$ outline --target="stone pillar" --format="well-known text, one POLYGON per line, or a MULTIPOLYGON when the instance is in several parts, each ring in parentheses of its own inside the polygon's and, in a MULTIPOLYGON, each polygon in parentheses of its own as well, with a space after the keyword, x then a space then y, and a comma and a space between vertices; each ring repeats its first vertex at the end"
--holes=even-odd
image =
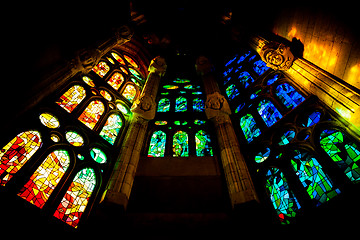
POLYGON ((134 180, 136 171, 148 124, 148 121, 154 119, 156 110, 156 105, 155 101, 161 77, 164 75, 167 67, 164 58, 158 57, 151 61, 149 68, 149 73, 147 81, 141 94, 139 99, 135 101, 132 107, 133 116, 122 146, 107 187, 105 199, 105 203, 115 204, 121 206, 126 209, 130 195, 134 180))
POLYGON ((207 99, 205 105, 205 112, 207 116, 214 124, 220 150, 221 159, 227 183, 230 198, 233 208, 238 205, 249 202, 258 201, 257 195, 255 191, 253 183, 243 156, 232 124, 230 118, 231 111, 227 101, 224 96, 220 94, 220 90, 218 86, 212 70, 214 68, 206 57, 201 56, 197 59, 196 66, 197 71, 201 76, 204 83, 207 99))

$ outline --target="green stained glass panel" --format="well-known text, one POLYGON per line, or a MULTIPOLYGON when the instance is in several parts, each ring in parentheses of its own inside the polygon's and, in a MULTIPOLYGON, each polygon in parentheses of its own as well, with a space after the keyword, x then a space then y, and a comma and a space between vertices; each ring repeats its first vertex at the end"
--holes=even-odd
POLYGON ((183 112, 187 111, 187 99, 185 97, 179 96, 181 97, 176 98, 175 107, 175 112, 183 112))
POLYGON ((195 135, 196 151, 196 155, 199 156, 213 156, 213 151, 211 146, 210 145, 211 142, 210 137, 205 131, 201 130, 199 130, 195 135))
POLYGON ((173 156, 176 157, 187 157, 189 156, 188 141, 188 135, 186 132, 180 131, 178 131, 174 134, 173 139, 173 156))
POLYGON ((148 157, 164 157, 165 152, 166 140, 166 133, 165 133, 162 131, 155 131, 152 135, 148 152, 148 157))
POLYGON ((254 140, 254 138, 259 136, 261 133, 260 129, 258 128, 254 119, 252 115, 251 114, 247 114, 241 118, 240 121, 240 125, 245 137, 249 143, 254 140))

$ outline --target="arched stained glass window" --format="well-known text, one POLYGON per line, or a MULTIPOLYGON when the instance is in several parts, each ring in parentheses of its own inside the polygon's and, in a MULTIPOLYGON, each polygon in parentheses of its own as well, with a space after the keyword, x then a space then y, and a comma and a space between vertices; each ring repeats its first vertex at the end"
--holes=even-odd
POLYGON ((205 105, 204 100, 199 98, 195 98, 194 100, 193 98, 193 110, 196 112, 203 112, 205 109, 205 105))
POLYGON ((158 112, 168 112, 170 109, 170 100, 166 98, 161 98, 163 99, 160 99, 158 104, 157 111, 158 112))
POLYGON ((278 143, 280 146, 289 144, 295 137, 295 131, 291 130, 289 130, 285 132, 284 133, 280 138, 280 142, 278 143))
POLYGON ((254 138, 259 136, 261 133, 260 129, 256 126, 256 123, 252 115, 251 114, 247 114, 241 118, 240 121, 240 125, 245 137, 249 143, 254 140, 254 138))
POLYGON ((114 144, 117 137, 119 133, 122 126, 122 121, 120 116, 116 114, 113 114, 109 116, 105 124, 100 133, 100 136, 110 143, 110 144, 114 144))
POLYGON ((119 72, 115 72, 107 82, 110 86, 111 86, 116 90, 118 90, 123 82, 124 82, 124 76, 120 73, 119 72))
POLYGON ((354 183, 360 182, 360 167, 358 162, 360 159, 360 149, 358 145, 352 140, 347 136, 340 131, 327 129, 322 131, 320 135, 320 145, 324 150, 338 166, 339 168, 343 170, 347 177, 354 183))
POLYGON ((106 62, 102 61, 100 61, 97 66, 95 66, 92 70, 98 75, 102 78, 105 76, 110 69, 110 68, 106 62))
POLYGON ((291 161, 292 166, 298 177, 300 181, 306 190, 311 199, 316 200, 318 206, 336 196, 340 193, 340 190, 334 187, 332 182, 329 177, 325 173, 322 168, 318 161, 307 152, 303 151, 295 150, 295 154, 291 161))
POLYGON ((188 135, 186 132, 180 131, 178 131, 174 134, 173 139, 173 156, 176 157, 187 157, 189 156, 188 141, 188 135))
POLYGON ((226 88, 226 93, 229 99, 232 100, 241 93, 239 91, 234 84, 232 84, 230 85, 226 88))
POLYGON ((292 109, 293 109, 306 99, 305 98, 295 90, 292 86, 287 83, 285 83, 278 85, 276 88, 276 95, 278 96, 280 100, 287 108, 292 109))
POLYGON ((138 64, 129 56, 124 54, 124 57, 128 63, 130 63, 133 67, 138 68, 139 68, 138 64))
POLYGON ((272 126, 275 123, 280 119, 282 118, 282 115, 270 100, 261 100, 257 108, 260 115, 268 127, 272 126))
POLYGON ((240 73, 238 78, 241 85, 245 88, 247 88, 253 81, 254 83, 254 80, 248 72, 244 71, 245 72, 240 73))
POLYGON ((148 152, 148 157, 164 157, 165 152, 166 138, 166 133, 165 133, 162 131, 155 131, 152 135, 148 152))
POLYGON ((86 168, 79 171, 76 175, 56 210, 54 214, 55 217, 70 225, 71 226, 76 228, 79 222, 82 215, 85 210, 96 184, 96 179, 94 170, 90 168, 86 168))
POLYGON ((111 52, 111 54, 115 59, 116 60, 120 63, 120 64, 125 65, 125 61, 116 53, 115 52, 111 52))
POLYGON ((78 120, 84 124, 91 129, 93 129, 103 113, 104 113, 105 110, 104 105, 101 101, 97 100, 95 100, 91 102, 79 117, 78 120))
POLYGON ((187 99, 185 97, 181 96, 180 95, 177 99, 176 97, 175 108, 175 112, 183 112, 187 111, 187 99))
POLYGON ((30 179, 23 187, 18 194, 19 196, 40 208, 42 208, 45 204, 51 194, 56 187, 68 168, 70 163, 70 158, 68 152, 65 150, 55 150, 46 157, 46 158, 30 178, 30 179))
POLYGON ((0 185, 4 186, 13 176, 33 155, 42 145, 42 141, 39 132, 35 131, 27 131, 20 133, 1 149, 0 154, 0 185))
POLYGON ((200 130, 195 134, 196 151, 196 155, 199 156, 213 156, 213 151, 211 146, 209 145, 211 144, 210 135, 205 132, 206 131, 200 130))
POLYGON ((85 90, 82 86, 76 85, 74 85, 63 94, 56 102, 57 104, 68 112, 71 113, 81 102, 86 96, 86 94, 85 90))
POLYGON ((131 102, 133 101, 136 96, 137 92, 136 87, 134 85, 130 84, 128 84, 125 88, 122 94, 125 98, 131 102))
POLYGON ((259 61, 255 61, 253 65, 254 66, 253 68, 256 73, 260 75, 261 75, 270 68, 266 66, 266 63, 261 60, 257 60, 259 61))
POLYGON ((283 173, 279 169, 275 168, 270 168, 266 175, 266 188, 269 195, 272 203, 282 224, 289 224, 293 218, 294 218, 301 207, 297 199, 294 194, 290 189, 288 185, 287 181, 283 173))

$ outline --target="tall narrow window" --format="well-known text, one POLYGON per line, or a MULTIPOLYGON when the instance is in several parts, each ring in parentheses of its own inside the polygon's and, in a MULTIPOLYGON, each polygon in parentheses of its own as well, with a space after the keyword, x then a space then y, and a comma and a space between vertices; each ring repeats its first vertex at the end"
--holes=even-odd
POLYGON ((30 178, 30 179, 23 187, 18 194, 19 196, 40 208, 42 208, 57 185, 68 168, 70 163, 70 158, 68 152, 65 150, 55 150, 54 152, 50 153, 30 178))
POLYGON ((165 133, 162 131, 155 131, 152 135, 148 152, 148 157, 164 157, 165 152, 166 138, 166 133, 165 133))
POLYGON ((354 183, 360 182, 360 168, 359 164, 360 156, 360 147, 352 140, 340 131, 327 129, 322 131, 320 135, 320 145, 324 150, 338 166, 339 168, 343 170, 347 177, 354 183))
POLYGON ((226 93, 229 99, 232 100, 241 93, 239 91, 234 84, 232 84, 230 85, 226 88, 226 93))
POLYGON ((56 102, 57 104, 68 112, 71 113, 81 102, 86 96, 86 94, 85 90, 82 86, 76 85, 74 85, 63 94, 56 102))
POLYGON ((110 143, 110 144, 114 144, 117 137, 119 133, 122 126, 122 121, 120 116, 116 114, 113 114, 109 116, 105 124, 100 133, 100 136, 110 143))
POLYGON ((240 119, 240 125, 245 137, 249 143, 253 141, 255 137, 258 137, 261 133, 260 129, 258 128, 254 119, 252 115, 251 114, 247 114, 240 119))
POLYGON ((97 66, 95 66, 92 70, 98 75, 102 78, 105 76, 110 69, 110 68, 106 62, 102 61, 100 62, 99 62, 97 66))
POLYGON ((261 75, 270 68, 266 66, 266 63, 261 60, 257 60, 259 61, 254 62, 253 67, 254 71, 258 74, 261 75))
POLYGON ((291 160, 292 166, 296 174, 306 190, 308 194, 312 199, 316 200, 318 206, 336 196, 340 193, 340 190, 334 187, 332 182, 328 176, 324 172, 321 166, 318 161, 307 152, 295 150, 295 156, 291 160))
POLYGON ((276 89, 276 94, 284 105, 288 108, 291 109, 293 109, 306 99, 305 98, 295 90, 292 86, 287 83, 283 83, 283 84, 278 85, 276 89))
POLYGON ((196 151, 196 155, 199 156, 213 156, 213 150, 211 146, 209 145, 211 144, 210 135, 208 135, 205 131, 201 130, 199 130, 195 135, 196 151))
POLYGON ((158 104, 157 111, 158 112, 168 112, 170 109, 170 100, 166 98, 161 98, 163 99, 160 99, 158 104))
POLYGON ((260 115, 268 127, 272 126, 275 123, 280 119, 282 118, 282 115, 270 100, 261 100, 257 108, 260 115))
POLYGON ((108 84, 116 90, 118 90, 123 82, 124 82, 124 77, 121 73, 117 72, 115 72, 107 82, 108 84))
POLYGON ((104 113, 105 107, 104 109, 104 105, 101 101, 97 100, 95 100, 91 102, 79 117, 78 120, 82 122, 84 124, 91 129, 93 129, 103 113, 104 113))
POLYGON ((193 110, 196 112, 202 112, 206 109, 205 108, 204 100, 199 98, 195 98, 194 100, 193 98, 193 110))
POLYGON ((247 88, 253 81, 254 83, 254 80, 248 72, 245 71, 240 73, 238 78, 241 85, 245 88, 247 88))
POLYGON ((33 155, 42 145, 42 141, 39 132, 35 131, 27 131, 20 133, 1 149, 0 154, 0 185, 4 186, 14 175, 33 155))
POLYGON ((266 175, 266 188, 269 195, 272 203, 282 224, 289 224, 301 207, 297 199, 294 194, 289 188, 287 181, 283 174, 279 169, 275 168, 270 168, 266 175))
POLYGON ((180 131, 178 131, 174 134, 173 139, 173 156, 176 157, 187 157, 189 156, 188 141, 188 135, 186 132, 180 131))
POLYGON ((185 97, 179 96, 180 97, 176 98, 175 107, 175 112, 183 112, 187 111, 187 99, 185 97))
POLYGON ((79 222, 82 215, 85 210, 96 184, 96 179, 94 170, 90 168, 86 168, 79 171, 76 175, 56 210, 54 214, 55 217, 70 225, 71 226, 76 228, 79 222))

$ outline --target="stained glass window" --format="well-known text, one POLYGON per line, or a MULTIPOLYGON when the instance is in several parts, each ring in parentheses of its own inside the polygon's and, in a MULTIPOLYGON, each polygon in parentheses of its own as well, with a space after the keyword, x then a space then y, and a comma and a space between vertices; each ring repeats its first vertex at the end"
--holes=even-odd
POLYGON ((255 61, 253 65, 254 66, 253 68, 256 73, 260 75, 261 75, 270 68, 266 66, 266 63, 261 60, 257 60, 259 61, 255 61))
POLYGON ((173 139, 173 156, 176 157, 187 157, 189 156, 188 141, 188 135, 186 132, 180 131, 178 131, 174 134, 173 139))
POLYGON ((86 76, 83 76, 82 79, 85 83, 91 87, 95 87, 95 84, 92 79, 86 76))
POLYGON ((254 83, 254 80, 249 73, 245 71, 245 72, 240 73, 238 78, 241 85, 245 88, 247 88, 253 81, 254 83))
POLYGON ((256 123, 252 115, 251 114, 247 114, 241 118, 240 121, 240 125, 245 137, 249 143, 254 140, 254 138, 259 136, 261 133, 260 129, 256 126, 256 123))
POLYGON ((261 100, 257 108, 260 115, 268 127, 272 126, 275 123, 280 119, 282 118, 282 115, 270 100, 261 100))
POLYGON ((295 137, 295 131, 291 130, 289 130, 285 132, 280 138, 280 142, 278 143, 281 147, 281 145, 286 145, 290 143, 295 137))
POLYGON ((70 162, 70 158, 68 152, 65 150, 55 150, 46 157, 46 158, 30 178, 30 179, 23 187, 18 194, 19 196, 40 208, 44 206, 49 197, 65 173, 69 166, 70 162))
POLYGON ((327 129, 322 131, 320 135, 320 145, 324 150, 338 166, 339 168, 343 170, 347 177, 354 183, 360 182, 360 169, 358 161, 360 160, 360 149, 357 143, 356 143, 347 136, 340 131, 336 130, 331 130, 327 129))
POLYGON ((291 223, 291 221, 296 215, 301 207, 297 199, 294 194, 290 189, 288 185, 287 181, 283 173, 279 169, 275 168, 270 168, 266 175, 266 188, 269 195, 272 203, 282 224, 287 224, 291 223))
POLYGON ((137 91, 135 86, 131 84, 128 84, 124 90, 122 94, 125 98, 131 102, 133 101, 136 96, 137 91))
POLYGON ((176 98, 175 107, 175 112, 183 112, 187 111, 187 99, 185 97, 179 96, 181 97, 176 98))
POLYGON ((96 179, 94 170, 90 168, 86 168, 79 171, 76 175, 56 210, 54 214, 55 217, 75 228, 77 228, 79 222, 82 215, 85 210, 96 184, 96 179))
POLYGON ((318 161, 307 152, 303 151, 295 150, 295 155, 291 160, 292 166, 302 184, 311 198, 312 199, 316 200, 318 206, 336 196, 340 193, 340 190, 334 187, 332 182, 329 177, 325 173, 322 168, 318 161))
POLYGON ((118 110, 122 112, 122 113, 127 115, 128 113, 129 115, 129 110, 122 104, 121 103, 117 103, 116 106, 118 110))
POLYGON ((170 100, 166 98, 161 98, 163 99, 160 99, 158 104, 157 111, 158 112, 168 112, 170 109, 170 100))
POLYGON ((152 135, 148 152, 148 157, 164 157, 165 152, 166 138, 166 133, 165 133, 162 131, 155 131, 152 135))
POLYGON ((93 129, 103 113, 104 113, 105 110, 104 105, 101 101, 97 100, 95 100, 91 102, 79 117, 78 120, 82 122, 84 124, 91 129, 93 129))
POLYGON ((126 61, 130 63, 133 67, 138 68, 139 68, 138 64, 130 57, 129 56, 124 54, 124 59, 125 57, 126 61))
POLYGON ((61 125, 60 124, 58 120, 55 116, 50 113, 41 113, 39 117, 42 124, 47 127, 50 128, 57 128, 61 125))
POLYGON ((287 83, 285 83, 278 85, 276 88, 276 94, 279 98, 282 103, 288 108, 293 109, 306 99, 305 98, 295 90, 292 86, 287 83))
POLYGON ((101 149, 97 148, 91 148, 90 151, 90 155, 93 159, 96 162, 101 164, 106 163, 107 159, 106 155, 101 149))
POLYGON ((239 91, 234 84, 232 84, 230 85, 226 88, 226 93, 229 99, 231 100, 233 99, 241 93, 239 91))
POLYGON ((110 69, 110 68, 106 62, 102 61, 100 62, 99 62, 97 66, 95 66, 92 70, 98 75, 102 78, 105 76, 110 69))
POLYGON ((125 65, 125 61, 116 53, 115 52, 111 52, 111 55, 121 64, 125 65))
POLYGON ((82 146, 83 146, 84 142, 84 140, 82 136, 78 133, 74 131, 67 131, 65 137, 66 135, 66 140, 72 145, 77 147, 82 146))
POLYGON ((13 176, 33 155, 42 145, 42 141, 39 132, 35 131, 26 131, 20 133, 1 149, 0 154, 0 185, 4 186, 13 176))
POLYGON ((114 144, 117 137, 119 133, 122 126, 122 121, 120 116, 116 114, 113 114, 109 116, 105 124, 100 133, 100 136, 110 143, 110 144, 114 144))
POLYGON ((255 162, 258 163, 264 162, 270 155, 270 148, 266 147, 264 150, 255 155, 255 162))
POLYGON ((277 74, 275 75, 271 78, 267 80, 266 84, 269 85, 273 84, 275 82, 279 79, 279 75, 277 74))
POLYGON ((124 76, 120 73, 119 72, 115 72, 107 82, 110 86, 111 86, 116 90, 118 90, 123 82, 124 82, 124 76))
POLYGON ((211 142, 210 137, 205 131, 201 130, 199 130, 195 135, 196 151, 196 155, 199 156, 213 156, 213 151, 211 146, 210 145, 211 142))
POLYGON ((57 104, 68 112, 71 113, 81 102, 85 97, 86 95, 85 89, 81 86, 77 85, 74 85, 61 96, 56 102, 57 104))
POLYGON ((100 90, 100 95, 104 97, 106 100, 111 101, 112 99, 112 98, 108 91, 104 90, 100 90))
POLYGON ((194 100, 193 98, 193 110, 196 112, 202 112, 206 109, 205 108, 204 100, 199 98, 195 98, 194 100))
POLYGON ((304 119, 305 120, 301 122, 300 125, 304 127, 310 127, 319 122, 321 117, 321 112, 315 111, 313 112, 304 119))

